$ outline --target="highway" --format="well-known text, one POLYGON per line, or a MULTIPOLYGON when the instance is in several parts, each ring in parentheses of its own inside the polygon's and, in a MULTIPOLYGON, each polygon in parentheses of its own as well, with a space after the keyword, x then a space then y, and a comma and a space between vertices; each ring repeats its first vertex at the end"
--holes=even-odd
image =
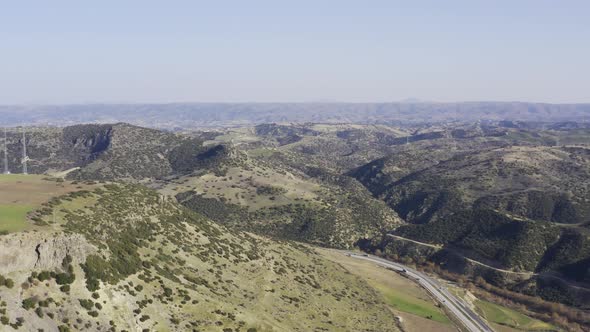
POLYGON ((429 277, 423 273, 407 267, 401 264, 390 261, 371 255, 346 252, 346 254, 358 259, 362 259, 370 261, 382 266, 396 270, 401 272, 405 271, 405 273, 409 278, 414 280, 429 292, 433 296, 436 298, 439 303, 447 308, 462 324, 466 329, 472 332, 493 332, 494 330, 462 300, 452 294, 435 280, 429 277))

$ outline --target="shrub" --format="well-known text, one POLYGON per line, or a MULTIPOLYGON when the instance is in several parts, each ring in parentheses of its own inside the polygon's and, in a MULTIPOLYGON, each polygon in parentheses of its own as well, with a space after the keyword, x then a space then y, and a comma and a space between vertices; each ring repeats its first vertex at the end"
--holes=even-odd
POLYGON ((22 307, 27 310, 34 308, 36 304, 36 302, 34 298, 30 297, 22 301, 22 307))
POLYGON ((58 325, 58 331, 61 332, 70 332, 70 328, 68 326, 64 325, 60 325, 59 327, 58 325))
POLYGON ((89 278, 91 279, 87 279, 86 284, 88 290, 93 292, 99 290, 100 286, 100 284, 98 280, 93 278, 89 278))
POLYGON ((8 288, 13 288, 14 286, 14 282, 13 280, 8 278, 8 279, 5 280, 4 285, 8 288))
POLYGON ((60 285, 70 284, 74 282, 75 278, 75 274, 71 273, 60 273, 56 275, 56 283, 60 285))
POLYGON ((39 281, 43 281, 51 279, 50 278, 50 272, 48 271, 43 271, 36 276, 39 281))
POLYGON ((92 300, 86 299, 79 299, 79 302, 81 306, 87 310, 91 310, 93 308, 94 304, 92 300))

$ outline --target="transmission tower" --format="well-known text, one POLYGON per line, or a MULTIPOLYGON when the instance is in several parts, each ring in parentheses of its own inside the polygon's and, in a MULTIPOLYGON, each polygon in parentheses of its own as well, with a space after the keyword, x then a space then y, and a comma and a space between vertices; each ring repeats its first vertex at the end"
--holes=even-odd
POLYGON ((23 156, 22 162, 23 166, 23 174, 28 174, 27 165, 27 158, 28 160, 26 149, 26 143, 25 128, 23 125, 22 130, 22 134, 23 156))
POLYGON ((4 174, 10 174, 8 167, 7 147, 7 130, 5 126, 4 131, 4 158, 3 156, 4 162, 4 174))

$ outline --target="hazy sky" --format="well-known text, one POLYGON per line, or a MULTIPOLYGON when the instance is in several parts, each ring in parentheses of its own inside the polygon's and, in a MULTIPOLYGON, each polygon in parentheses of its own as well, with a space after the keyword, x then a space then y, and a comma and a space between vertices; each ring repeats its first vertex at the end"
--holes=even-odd
POLYGON ((226 1, 131 1, 127 0, 73 1, 19 1, 0 2, 0 104, 29 103, 216 101, 394 101, 410 97, 438 101, 484 100, 563 102, 590 102, 590 1, 543 0, 387 1, 360 0, 226 1))

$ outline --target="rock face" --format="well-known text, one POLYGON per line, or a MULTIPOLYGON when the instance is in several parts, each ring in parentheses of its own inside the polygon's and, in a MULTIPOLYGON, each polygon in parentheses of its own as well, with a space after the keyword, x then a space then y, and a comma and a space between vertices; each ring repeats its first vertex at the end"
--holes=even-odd
POLYGON ((89 254, 95 253, 97 249, 89 243, 82 235, 76 234, 34 233, 16 233, 0 237, 0 274, 7 274, 12 272, 40 270, 54 270, 62 266, 62 263, 66 255, 72 256, 72 262, 78 264, 84 262, 89 254))

